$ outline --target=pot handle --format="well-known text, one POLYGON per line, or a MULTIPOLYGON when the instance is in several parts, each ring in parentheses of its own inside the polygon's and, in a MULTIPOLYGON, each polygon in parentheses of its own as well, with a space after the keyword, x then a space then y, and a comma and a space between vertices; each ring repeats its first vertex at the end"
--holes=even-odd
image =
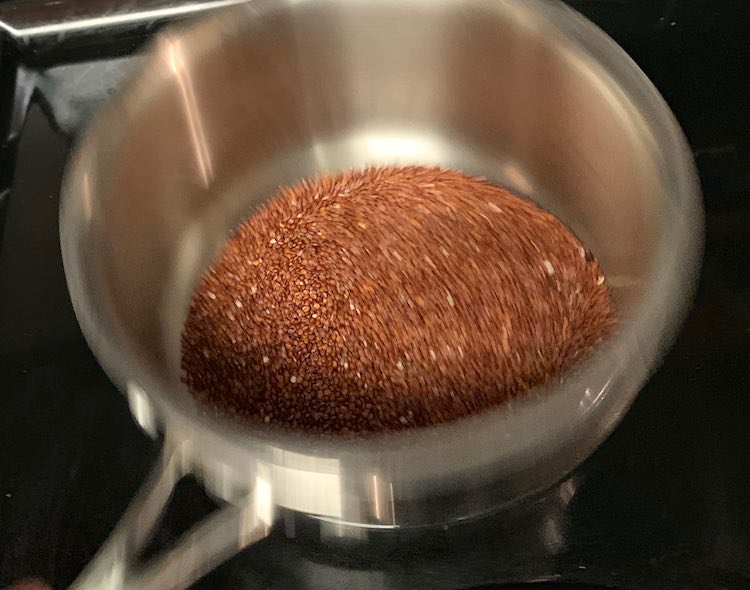
POLYGON ((70 588, 74 590, 176 590, 185 588, 247 546, 267 536, 271 522, 260 515, 254 491, 232 503, 220 507, 184 534, 172 548, 158 555, 142 565, 135 563, 160 519, 176 485, 188 472, 185 468, 185 443, 174 444, 166 440, 159 460, 105 543, 70 588))

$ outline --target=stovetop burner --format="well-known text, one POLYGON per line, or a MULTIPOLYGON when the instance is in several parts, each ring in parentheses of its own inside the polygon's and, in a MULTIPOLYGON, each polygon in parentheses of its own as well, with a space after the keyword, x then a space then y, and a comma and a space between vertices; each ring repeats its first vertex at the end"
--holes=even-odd
MULTIPOLYGON (((197 583, 195 588, 451 588, 591 590, 597 588, 750 588, 750 465, 743 452, 750 447, 750 395, 750 239, 750 115, 745 88, 750 60, 749 21, 739 3, 728 0, 581 0, 572 2, 624 46, 661 91, 686 132, 697 161, 705 198, 707 236, 704 266, 695 306, 679 339, 615 433, 574 475, 528 507, 442 528, 366 533, 342 538, 335 526, 285 512, 272 534, 197 583)), ((0 54, 0 121, 5 140, 0 153, 0 585, 34 574, 64 588, 72 581, 112 529, 158 452, 158 445, 141 433, 132 421, 125 402, 99 368, 80 334, 68 297, 60 256, 57 223, 59 184, 72 141, 95 109, 135 64, 131 54, 161 21, 183 13, 161 13, 160 19, 123 20, 114 33, 96 19, 54 35, 54 26, 75 2, 0 3, 4 33, 0 54), (33 40, 21 43, 13 36, 37 23, 33 40)), ((193 480, 182 482, 154 542, 165 545, 215 506, 193 480)), ((152 0, 141 6, 141 12, 158 5, 152 0)), ((80 13, 94 5, 86 2, 75 9, 80 13)))

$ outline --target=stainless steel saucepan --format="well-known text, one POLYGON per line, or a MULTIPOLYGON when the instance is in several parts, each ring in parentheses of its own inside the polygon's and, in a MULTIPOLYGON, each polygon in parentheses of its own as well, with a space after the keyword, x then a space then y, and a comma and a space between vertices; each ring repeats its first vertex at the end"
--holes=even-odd
POLYGON ((540 0, 255 0, 210 14, 201 22, 168 30, 154 41, 139 71, 106 106, 82 138, 66 176, 61 213, 61 243, 70 292, 82 329, 101 364, 129 399, 134 416, 146 431, 164 436, 163 458, 105 546, 77 583, 76 588, 182 588, 239 549, 264 536, 280 506, 348 527, 394 528, 450 521, 508 505, 557 483, 597 447, 620 420, 676 332, 701 258, 702 212, 693 163, 682 134, 661 97, 625 53, 593 25, 560 3, 540 0), (620 331, 578 369, 522 400, 455 423, 355 441, 319 437, 233 423, 203 412, 180 380, 179 337, 193 284, 218 252, 232 226, 279 187, 315 173, 383 163, 437 164, 484 176, 538 201, 568 224, 600 258, 620 309, 620 331), (226 504, 164 554, 142 567, 133 564, 178 479, 190 472, 226 504))

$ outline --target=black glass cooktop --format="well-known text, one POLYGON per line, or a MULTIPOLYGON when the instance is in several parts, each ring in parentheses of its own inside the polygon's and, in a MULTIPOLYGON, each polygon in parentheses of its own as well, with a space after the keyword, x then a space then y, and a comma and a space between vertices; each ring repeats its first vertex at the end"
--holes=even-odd
MULTIPOLYGON (((750 588, 750 251, 750 15, 739 0, 582 0, 569 3, 593 19, 625 47, 664 95, 684 129, 696 158, 705 199, 707 239, 704 266, 695 305, 676 344, 613 436, 569 479, 523 514, 505 514, 437 529, 371 534, 365 541, 336 539, 309 520, 288 513, 272 534, 197 583, 195 588, 314 589, 349 588, 553 588, 587 590, 598 588, 750 588)), ((0 588, 23 576, 36 575, 65 588, 106 538, 155 457, 159 446, 136 429, 125 403, 98 366, 82 338, 67 296, 59 249, 57 221, 60 180, 72 140, 98 103, 108 95, 133 65, 129 56, 153 27, 148 26, 116 35, 94 30, 77 45, 64 36, 31 46, 19 46, 6 26, 0 50, 0 127, 4 140, 0 153, 0 588)), ((215 506, 194 481, 183 482, 157 536, 165 544, 215 506)), ((37 19, 71 7, 76 2, 25 2, 37 19)), ((13 3, 0 4, 0 23, 17 17, 13 3)))

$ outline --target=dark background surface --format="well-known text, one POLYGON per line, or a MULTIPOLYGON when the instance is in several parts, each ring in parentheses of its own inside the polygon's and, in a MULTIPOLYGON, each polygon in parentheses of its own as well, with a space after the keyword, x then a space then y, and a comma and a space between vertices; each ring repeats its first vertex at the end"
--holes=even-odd
MULTIPOLYGON (((747 1, 591 0, 568 2, 589 16, 621 43, 661 91, 683 127, 695 155, 705 199, 707 241, 703 273, 694 308, 676 345, 615 433, 571 478, 526 516, 501 515, 444 529, 371 536, 368 544, 351 547, 323 539, 313 522, 294 517, 296 536, 288 539, 283 527, 200 582, 199 588, 516 588, 492 584, 549 579, 591 583, 562 588, 750 588, 750 334, 750 26, 747 1)), ((69 302, 60 257, 57 226, 59 184, 71 141, 64 132, 75 127, 120 78, 112 73, 128 63, 103 61, 77 69, 33 70, 36 91, 20 134, 17 155, 9 142, 2 146, 2 164, 12 175, 12 187, 0 195, 0 587, 21 576, 38 575, 61 587, 68 585, 107 536, 159 450, 131 421, 124 398, 116 393, 83 342, 69 302), (76 93, 63 85, 72 75, 76 93)), ((157 537, 166 542, 213 507, 196 483, 185 481, 157 537)), ((0 53, 0 69, 8 67, 9 52, 0 53)))

